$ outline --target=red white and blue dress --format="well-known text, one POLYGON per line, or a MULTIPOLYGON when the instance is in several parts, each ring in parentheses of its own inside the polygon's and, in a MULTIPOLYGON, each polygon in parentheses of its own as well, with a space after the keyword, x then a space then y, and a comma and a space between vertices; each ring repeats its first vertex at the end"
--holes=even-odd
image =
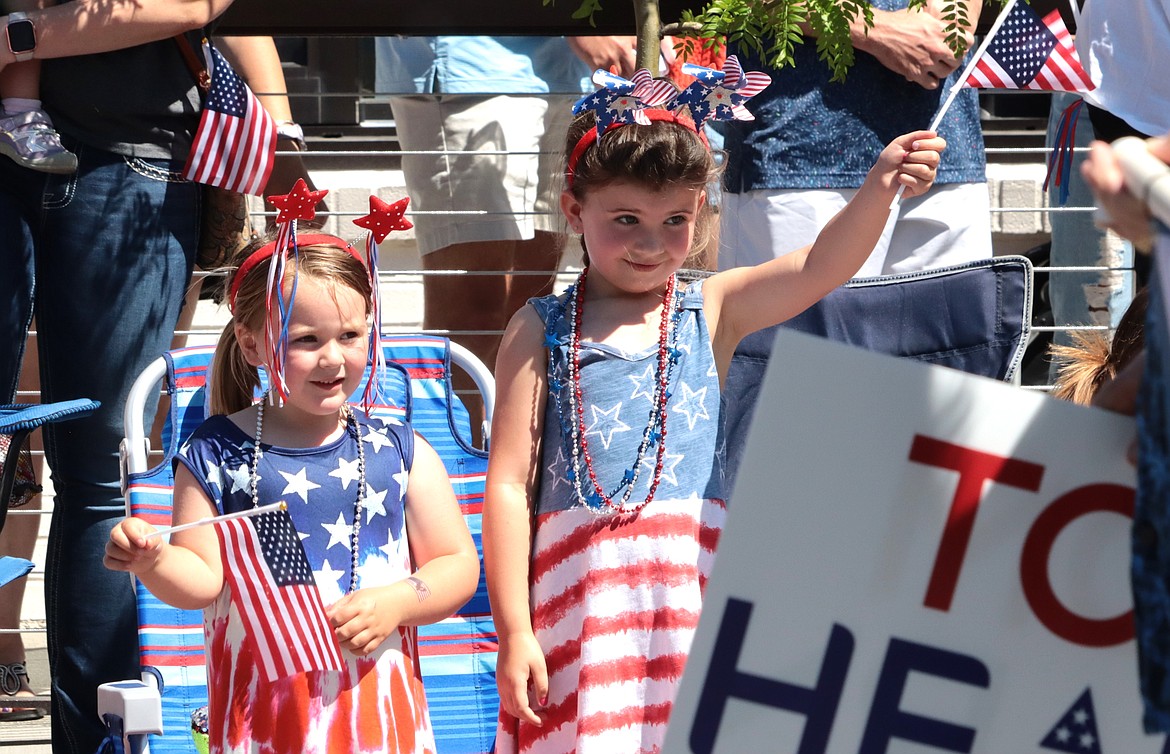
MULTIPOLYGON (((227 582, 218 597, 204 612, 208 673, 210 752, 220 754, 433 754, 435 747, 417 656, 417 629, 400 627, 366 658, 342 650, 346 670, 300 673, 272 682, 265 680, 255 643, 248 641, 227 582)), ((261 505, 284 500, 299 535, 325 606, 341 597, 350 585, 353 555, 356 548, 358 588, 386 585, 411 575, 411 561, 405 524, 404 497, 415 444, 410 426, 387 422, 355 412, 366 463, 361 527, 355 549, 352 526, 359 478, 357 435, 350 427, 335 441, 317 448, 284 448, 263 444, 257 492, 261 505)), ((252 508, 250 476, 254 440, 224 416, 212 416, 185 443, 175 461, 187 467, 222 514, 252 508)))
MULTIPOLYGON (((572 444, 567 392, 570 324, 564 295, 531 300, 546 325, 549 342, 557 341, 549 356, 550 394, 544 421, 542 472, 531 571, 530 599, 535 634, 545 654, 550 682, 543 727, 522 723, 502 712, 496 752, 631 754, 659 751, 700 613, 702 596, 725 517, 720 397, 717 371, 704 316, 701 281, 676 294, 675 344, 681 356, 670 374, 667 416, 668 441, 659 485, 652 501, 634 513, 596 513, 581 504, 570 478, 572 444)), ((580 352, 580 378, 584 407, 583 427, 598 480, 609 493, 633 464, 652 410, 658 346, 627 354, 604 344, 583 343, 580 352)), ((644 500, 654 474, 655 452, 646 452, 629 508, 644 500)))

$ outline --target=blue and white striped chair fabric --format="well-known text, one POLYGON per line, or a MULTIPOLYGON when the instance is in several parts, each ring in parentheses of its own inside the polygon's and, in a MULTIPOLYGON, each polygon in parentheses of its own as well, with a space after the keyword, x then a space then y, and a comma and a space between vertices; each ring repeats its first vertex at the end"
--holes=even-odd
MULTIPOLYGON (((485 754, 493 748, 498 701, 495 683, 496 638, 483 575, 473 598, 452 618, 419 629, 420 661, 440 754, 485 754)), ((382 381, 384 403, 373 408, 373 413, 407 418, 443 458, 468 525, 482 557, 481 526, 487 452, 471 446, 468 413, 451 389, 451 345, 445 338, 417 335, 396 335, 383 337, 389 367, 382 381)), ((206 703, 207 693, 201 613, 169 607, 137 584, 140 653, 145 674, 159 680, 163 702, 164 735, 150 737, 152 753, 195 752, 190 730, 190 714, 206 703)), ((161 377, 172 402, 162 436, 163 461, 149 470, 142 459, 128 463, 127 498, 130 513, 162 526, 170 523, 173 478, 171 461, 180 444, 206 417, 206 381, 214 348, 207 346, 181 349, 164 354, 165 374, 161 377)), ((127 408, 127 448, 131 456, 143 446, 140 413, 127 408)), ((495 392, 487 369, 463 356, 459 361, 473 370, 489 407, 495 392)), ((157 389, 159 373, 141 379, 147 389, 157 389)), ((355 394, 356 401, 364 389, 364 381, 355 394)))

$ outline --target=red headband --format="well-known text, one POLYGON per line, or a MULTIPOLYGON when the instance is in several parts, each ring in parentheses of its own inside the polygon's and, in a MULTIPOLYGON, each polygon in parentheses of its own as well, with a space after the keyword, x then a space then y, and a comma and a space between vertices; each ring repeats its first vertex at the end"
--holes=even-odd
MULTIPOLYGON (((271 241, 248 256, 241 264, 233 277, 229 295, 229 309, 234 313, 235 300, 239 288, 244 278, 257 266, 276 253, 276 241, 271 241)), ((346 251, 360 263, 365 268, 366 260, 356 251, 352 245, 334 235, 319 234, 301 234, 297 236, 296 242, 298 246, 327 246, 346 251)))
MULTIPOLYGON (((567 186, 571 188, 575 169, 580 159, 588 148, 599 140, 596 125, 585 133, 577 143, 568 158, 565 173, 567 186)), ((672 122, 683 126, 697 134, 702 142, 709 147, 707 139, 703 132, 697 129, 692 119, 682 117, 671 111, 660 109, 646 109, 641 112, 651 121, 672 122)), ((621 122, 615 122, 608 125, 602 135, 622 126, 632 124, 621 122)))

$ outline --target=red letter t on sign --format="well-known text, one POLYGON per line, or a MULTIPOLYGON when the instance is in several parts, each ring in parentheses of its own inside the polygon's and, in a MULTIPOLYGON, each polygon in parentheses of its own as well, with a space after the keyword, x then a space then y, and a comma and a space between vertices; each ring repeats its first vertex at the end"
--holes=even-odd
POLYGON ((959 473, 959 480, 939 547, 924 601, 925 606, 943 611, 949 610, 971 534, 985 481, 990 480, 1035 492, 1039 489, 1044 469, 1041 465, 999 456, 967 448, 932 438, 916 435, 910 453, 910 460, 924 464, 953 470, 959 473))

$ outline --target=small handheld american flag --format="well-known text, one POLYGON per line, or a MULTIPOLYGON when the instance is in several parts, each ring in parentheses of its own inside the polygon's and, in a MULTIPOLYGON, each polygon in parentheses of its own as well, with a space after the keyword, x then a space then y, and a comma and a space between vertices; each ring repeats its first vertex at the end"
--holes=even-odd
POLYGON ((232 591, 232 597, 250 641, 254 642, 266 680, 272 682, 297 673, 343 669, 345 665, 339 645, 326 616, 323 604, 298 534, 287 511, 275 511, 255 516, 222 520, 215 523, 224 565, 224 576, 232 591))
POLYGON ((204 106, 192 148, 182 174, 189 180, 247 194, 261 194, 268 180, 274 163, 277 130, 275 122, 244 82, 232 69, 221 53, 204 40, 203 51, 210 77, 210 87, 204 98, 204 106))
POLYGON ((1001 28, 978 59, 966 82, 967 86, 978 88, 1023 89, 1052 91, 1085 92, 1096 88, 1081 64, 1075 47, 1058 9, 1041 18, 1027 3, 1015 2, 1005 13, 1001 28))

